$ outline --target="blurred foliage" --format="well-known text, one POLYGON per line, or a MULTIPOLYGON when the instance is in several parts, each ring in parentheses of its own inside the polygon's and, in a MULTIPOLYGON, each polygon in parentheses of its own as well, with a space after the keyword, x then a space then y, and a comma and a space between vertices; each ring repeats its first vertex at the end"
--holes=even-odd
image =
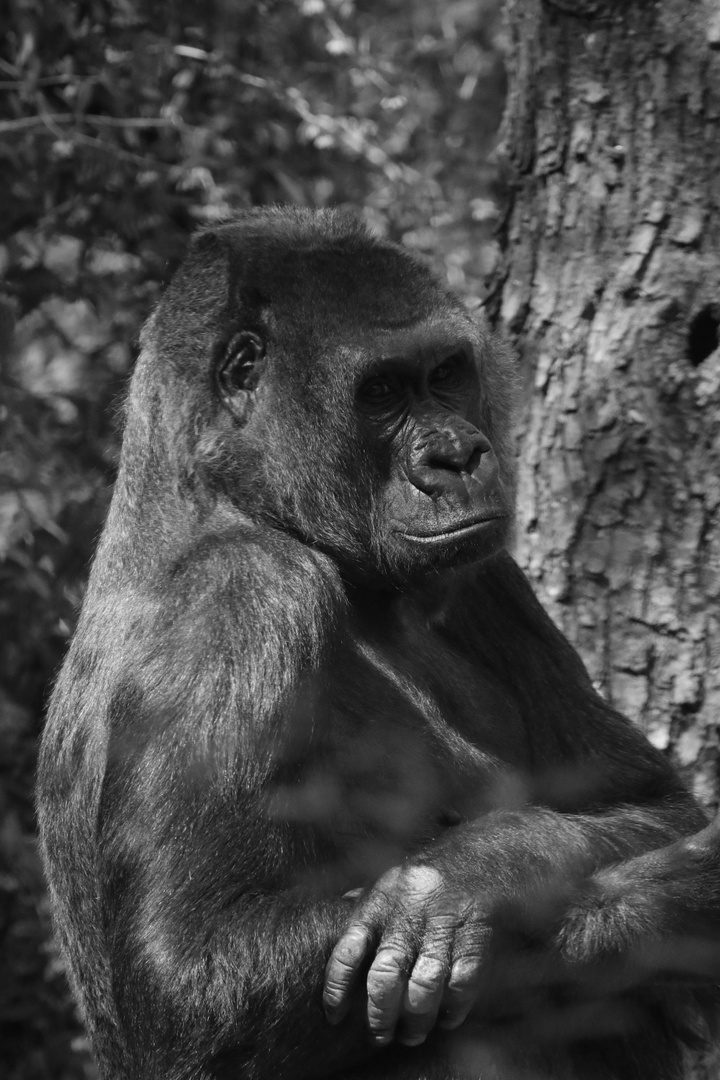
POLYGON ((132 364, 137 333, 195 228, 245 206, 269 202, 356 205, 377 230, 431 255, 454 287, 477 296, 497 257, 492 234, 495 174, 488 154, 504 97, 498 0, 221 0, 5 0, 0 17, 0 432, 0 968, 0 1074, 8 1080, 77 1080, 94 1076, 49 932, 48 908, 35 846, 32 788, 36 741, 47 691, 71 633, 93 546, 108 502, 118 449, 114 407, 132 364))

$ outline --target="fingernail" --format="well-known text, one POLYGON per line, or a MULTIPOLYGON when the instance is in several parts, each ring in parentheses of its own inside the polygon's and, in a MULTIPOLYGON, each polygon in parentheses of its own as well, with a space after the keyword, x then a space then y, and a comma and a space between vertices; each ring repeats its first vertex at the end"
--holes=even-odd
POLYGON ((371 1033, 371 1040, 377 1045, 382 1046, 387 1045, 391 1042, 393 1037, 392 1033, 390 1034, 381 1034, 371 1033))

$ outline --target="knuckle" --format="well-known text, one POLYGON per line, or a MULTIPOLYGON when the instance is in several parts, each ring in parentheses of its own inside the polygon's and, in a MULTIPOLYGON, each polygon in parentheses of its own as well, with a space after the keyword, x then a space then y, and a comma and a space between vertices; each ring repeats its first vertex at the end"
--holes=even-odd
POLYGON ((378 951, 371 967, 371 975, 382 978, 395 978, 400 975, 404 975, 408 969, 408 961, 405 952, 398 949, 393 949, 385 948, 378 951))
POLYGON ((335 973, 339 968, 345 972, 349 972, 355 969, 356 957, 347 952, 337 952, 332 956, 327 971, 335 973))
POLYGON ((434 987, 427 989, 424 988, 419 992, 408 993, 405 1004, 405 1011, 412 1016, 418 1019, 426 1017, 434 1017, 438 1009, 439 1001, 439 992, 442 987, 434 987))
POLYGON ((453 964, 447 986, 451 994, 462 994, 471 989, 477 980, 481 964, 480 957, 464 957, 453 964))
POLYGON ((409 997, 411 1001, 426 1000, 428 996, 434 994, 442 984, 442 973, 438 972, 436 976, 425 975, 418 977, 412 976, 408 984, 409 997))
POLYGON ((346 966, 350 966, 357 962, 358 957, 362 955, 368 944, 368 932, 360 926, 347 929, 334 948, 331 959, 346 966))
POLYGON ((364 946, 370 934, 370 927, 364 923, 358 922, 353 922, 346 927, 339 941, 347 943, 348 946, 353 947, 364 946))
POLYGON ((428 922, 425 934, 429 947, 447 942, 461 926, 461 921, 456 912, 449 910, 443 910, 434 914, 428 922))
POLYGON ((424 989, 431 990, 444 981, 445 970, 445 966, 441 961, 423 955, 417 962, 414 967, 410 979, 410 984, 419 988, 424 989))
POLYGON ((344 1003, 344 999, 342 991, 337 988, 326 988, 323 994, 323 1005, 326 1010, 331 1013, 340 1010, 344 1003))
POLYGON ((326 976, 326 981, 323 990, 323 999, 326 1005, 333 1007, 339 1005, 350 990, 350 983, 347 981, 341 981, 331 976, 326 976))
POLYGON ((398 1018, 401 993, 400 987, 388 987, 368 986, 367 1019, 370 1031, 374 1038, 392 1038, 398 1018))
POLYGON ((405 1005, 407 1011, 415 1016, 432 1016, 437 1010, 439 1000, 444 988, 446 969, 443 963, 422 956, 415 966, 408 982, 405 1005))
POLYGON ((481 951, 486 945, 491 936, 492 930, 488 920, 486 908, 476 902, 468 906, 463 915, 464 932, 467 944, 465 951, 469 953, 476 953, 481 951))
POLYGON ((375 884, 368 896, 367 902, 369 906, 376 908, 383 908, 393 901, 402 886, 403 872, 402 867, 392 867, 383 874, 375 884))
POLYGON ((439 871, 429 866, 421 865, 408 868, 405 872, 405 886, 412 896, 430 899, 437 895, 442 891, 444 883, 443 877, 439 871))
POLYGON ((387 1020, 395 1002, 400 997, 400 989, 397 985, 379 980, 373 980, 368 983, 367 991, 368 1007, 368 1017, 374 1026, 387 1020))
POLYGON ((389 1026, 388 1015, 391 1006, 390 995, 387 988, 380 987, 373 985, 368 985, 367 1011, 367 1015, 370 1026, 374 1031, 385 1026, 389 1026))
POLYGON ((400 881, 403 874, 403 870, 401 866, 396 866, 391 868, 384 874, 380 880, 380 885, 392 888, 396 886, 400 881))
POLYGON ((386 949, 377 955, 370 969, 367 980, 368 1020, 373 1031, 393 1028, 395 1023, 404 991, 407 962, 402 954, 386 949))
POLYGON ((345 984, 337 980, 330 976, 326 981, 323 993, 326 1002, 335 1002, 340 1000, 344 992, 345 984))

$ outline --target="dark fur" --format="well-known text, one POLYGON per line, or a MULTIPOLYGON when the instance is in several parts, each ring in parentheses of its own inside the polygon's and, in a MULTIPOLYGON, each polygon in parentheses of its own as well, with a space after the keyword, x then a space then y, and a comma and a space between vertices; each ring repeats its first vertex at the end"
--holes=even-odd
POLYGON ((479 880, 497 906, 525 906, 546 883, 580 885, 544 937, 546 954, 580 964, 616 955, 642 937, 661 909, 596 871, 622 859, 619 875, 651 885, 653 869, 632 859, 703 827, 704 819, 659 753, 595 694, 577 656, 538 605, 523 576, 507 553, 459 552, 450 565, 390 545, 381 498, 394 483, 392 463, 357 426, 347 343, 383 326, 413 327, 425 320, 466 321, 480 371, 479 425, 494 445, 505 493, 513 486, 507 444, 512 377, 507 358, 421 264, 341 213, 269 210, 253 213, 198 237, 147 329, 129 395, 120 474, 78 627, 53 697, 40 761, 39 806, 43 847, 60 941, 104 1077, 111 1080, 229 1077, 445 1078, 490 1076, 670 1080, 680 1075, 684 993, 643 987, 631 994, 634 1022, 622 1035, 513 1049, 485 1025, 480 1042, 468 1042, 472 1024, 413 1049, 373 1050, 364 1033, 362 992, 353 1017, 333 1028, 320 1009, 324 967, 354 901, 343 896, 407 857, 421 858, 459 880, 479 880), (261 334, 272 360, 276 409, 262 424, 241 424, 219 398, 212 374, 227 343, 239 329, 261 334))

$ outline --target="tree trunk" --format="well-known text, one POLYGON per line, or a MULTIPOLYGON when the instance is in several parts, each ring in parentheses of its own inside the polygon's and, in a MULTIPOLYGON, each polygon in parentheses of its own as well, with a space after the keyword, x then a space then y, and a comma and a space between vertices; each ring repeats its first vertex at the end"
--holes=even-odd
POLYGON ((511 175, 511 201, 505 223, 505 257, 489 309, 522 348, 524 385, 518 499, 518 556, 554 617, 581 652, 599 689, 675 758, 706 805, 716 806, 720 794, 717 726, 720 708, 720 267, 720 5, 717 0, 507 0, 510 92, 503 144, 511 175))

